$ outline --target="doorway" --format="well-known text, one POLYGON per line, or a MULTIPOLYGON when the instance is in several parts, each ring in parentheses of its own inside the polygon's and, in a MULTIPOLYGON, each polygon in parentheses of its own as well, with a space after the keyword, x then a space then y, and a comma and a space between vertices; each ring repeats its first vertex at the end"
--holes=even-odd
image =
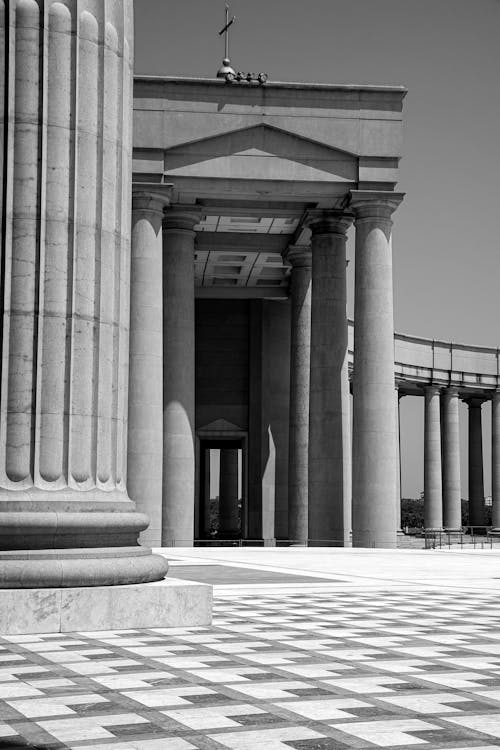
POLYGON ((246 533, 246 462, 245 439, 200 438, 199 455, 200 460, 198 538, 208 540, 231 540, 244 538, 246 533))

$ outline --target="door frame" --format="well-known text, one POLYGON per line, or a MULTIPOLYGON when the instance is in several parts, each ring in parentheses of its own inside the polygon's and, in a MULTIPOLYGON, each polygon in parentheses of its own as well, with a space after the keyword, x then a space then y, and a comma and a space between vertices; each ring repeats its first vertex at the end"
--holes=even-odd
POLYGON ((195 484, 194 535, 195 539, 201 539, 200 532, 202 531, 200 527, 200 522, 202 518, 201 499, 201 451, 203 442, 218 442, 222 443, 226 442, 237 441, 241 443, 242 457, 242 489, 241 534, 243 539, 246 539, 248 534, 248 432, 243 430, 207 430, 202 428, 196 431, 195 460, 196 471, 195 478, 195 484))

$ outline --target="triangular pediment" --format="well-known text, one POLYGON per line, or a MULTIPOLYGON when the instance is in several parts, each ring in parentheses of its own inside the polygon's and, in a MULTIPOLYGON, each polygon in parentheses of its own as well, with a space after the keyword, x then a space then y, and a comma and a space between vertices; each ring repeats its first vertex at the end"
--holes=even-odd
POLYGON ((239 426, 224 419, 219 419, 210 423, 198 428, 197 432, 206 433, 221 432, 241 432, 242 428, 239 426))
POLYGON ((358 178, 358 158, 353 155, 266 125, 259 125, 173 147, 165 152, 164 174, 169 178, 181 177, 270 180, 292 180, 310 182, 356 182, 358 178))

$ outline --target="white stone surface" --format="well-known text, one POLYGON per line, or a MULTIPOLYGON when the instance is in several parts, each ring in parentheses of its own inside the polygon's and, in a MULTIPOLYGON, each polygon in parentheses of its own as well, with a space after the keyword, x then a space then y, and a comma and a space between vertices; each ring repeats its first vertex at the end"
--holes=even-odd
POLYGON ((53 589, 0 589, 0 634, 17 634, 106 630, 123 628, 182 627, 209 625, 211 621, 212 601, 212 587, 205 584, 168 578, 162 581, 138 585, 53 589))
MULTIPOLYGON (((259 548, 176 548, 175 557, 179 562, 171 563, 171 571, 174 576, 176 564, 210 563, 277 571, 312 577, 309 583, 280 582, 266 587, 266 591, 276 590, 307 591, 331 587, 331 583, 325 583, 323 579, 328 578, 336 583, 335 590, 396 590, 400 589, 420 591, 426 589, 446 591, 454 589, 459 597, 461 590, 492 592, 500 592, 500 550, 461 550, 459 546, 454 550, 416 550, 350 549, 317 547, 259 548)), ((241 594, 242 585, 239 580, 236 586, 214 586, 217 592, 241 594)), ((245 590, 253 588, 262 593, 262 585, 246 584, 245 590)), ((153 550, 159 554, 163 550, 153 550)))

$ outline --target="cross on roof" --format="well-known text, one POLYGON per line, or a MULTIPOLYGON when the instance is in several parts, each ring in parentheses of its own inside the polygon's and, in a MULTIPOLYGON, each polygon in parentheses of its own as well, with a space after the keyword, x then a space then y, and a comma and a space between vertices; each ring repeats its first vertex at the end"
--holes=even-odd
POLYGON ((235 19, 234 15, 229 19, 229 5, 226 1, 225 10, 225 24, 219 33, 220 37, 223 33, 225 36, 225 52, 224 57, 229 59, 229 30, 230 26, 234 23, 235 19))

